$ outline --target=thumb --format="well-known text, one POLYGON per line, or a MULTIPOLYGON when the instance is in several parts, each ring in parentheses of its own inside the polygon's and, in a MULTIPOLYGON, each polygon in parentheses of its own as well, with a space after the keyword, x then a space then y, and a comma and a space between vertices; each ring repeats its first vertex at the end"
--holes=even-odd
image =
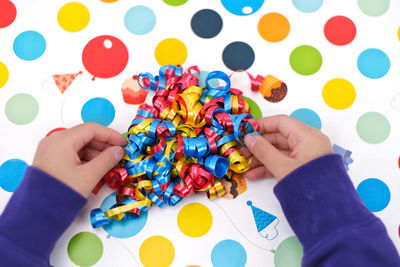
POLYGON ((256 158, 277 178, 280 178, 284 176, 283 170, 284 170, 286 165, 289 163, 290 159, 283 154, 264 138, 262 136, 251 134, 245 135, 245 143, 247 147, 254 156, 256 158))
POLYGON ((106 149, 90 161, 85 164, 86 166, 94 176, 97 180, 101 178, 116 165, 117 165, 122 158, 124 154, 124 150, 122 147, 118 146, 114 146, 106 149))

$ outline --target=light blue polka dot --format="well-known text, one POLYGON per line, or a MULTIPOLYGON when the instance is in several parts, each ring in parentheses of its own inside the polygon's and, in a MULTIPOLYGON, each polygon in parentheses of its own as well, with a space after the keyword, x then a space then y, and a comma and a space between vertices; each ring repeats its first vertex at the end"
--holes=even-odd
POLYGON ((99 97, 93 98, 86 102, 82 108, 81 115, 83 122, 92 122, 100 124, 104 126, 108 126, 114 120, 115 114, 115 110, 113 104, 108 100, 104 98, 99 97))
POLYGON ((372 48, 364 51, 360 54, 357 61, 357 65, 360 72, 365 76, 372 79, 377 79, 382 77, 386 75, 390 68, 390 61, 388 56, 382 51, 378 49, 372 48))
MULTIPOLYGON (((124 218, 120 221, 112 221, 111 223, 104 226, 104 230, 114 237, 121 238, 128 238, 133 236, 137 234, 142 230, 146 223, 148 215, 147 211, 141 211, 140 217, 136 217, 135 215, 127 213, 124 218)), ((116 193, 112 193, 107 197, 103 201, 100 208, 104 211, 109 210, 116 202, 116 193)))
POLYGON ((310 109, 305 108, 301 108, 294 111, 290 116, 308 125, 317 129, 321 129, 321 122, 320 118, 317 113, 310 109))
POLYGON ((225 8, 230 12, 236 15, 243 16, 250 15, 254 13, 260 9, 264 2, 264 0, 221 0, 222 3, 225 8))
POLYGON ((357 191, 361 199, 368 209, 373 212, 377 212, 383 210, 389 204, 391 196, 390 191, 387 185, 382 181, 378 179, 374 178, 368 178, 360 183, 357 188, 357 191))
POLYGON ((244 267, 247 260, 247 256, 246 251, 242 245, 238 242, 233 240, 228 239, 222 241, 215 245, 212 251, 211 257, 212 263, 214 267, 244 267))
POLYGON ((310 13, 317 11, 322 5, 323 4, 323 0, 292 0, 293 5, 301 12, 310 13))
MULTIPOLYGON (((199 87, 206 87, 206 85, 205 81, 209 73, 208 71, 200 71, 199 82, 199 87)), ((218 88, 220 85, 218 79, 213 79, 209 81, 209 84, 214 88, 218 88)))
POLYGON ((13 46, 14 51, 17 56, 22 59, 29 61, 34 60, 42 56, 45 51, 46 47, 46 41, 44 37, 39 33, 35 31, 25 31, 18 35, 14 41, 13 46))
POLYGON ((18 159, 12 159, 5 161, 0 167, 0 187, 4 189, 5 191, 10 192, 14 192, 21 182, 24 176, 26 168, 27 168, 28 164, 22 160, 18 159))
POLYGON ((129 9, 125 15, 124 22, 127 29, 132 33, 139 35, 143 35, 148 33, 154 29, 156 22, 156 17, 153 11, 149 7, 138 5, 140 6, 135 6, 129 9))

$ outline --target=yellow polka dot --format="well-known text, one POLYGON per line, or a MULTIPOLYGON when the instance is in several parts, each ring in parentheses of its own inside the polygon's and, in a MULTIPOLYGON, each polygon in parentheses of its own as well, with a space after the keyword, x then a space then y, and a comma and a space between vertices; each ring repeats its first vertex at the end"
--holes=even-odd
POLYGON ((83 4, 75 2, 70 3, 66 4, 59 10, 57 18, 59 25, 65 30, 69 32, 76 32, 80 31, 85 28, 88 24, 90 19, 90 14, 88 9, 83 4))
POLYGON ((162 236, 152 236, 145 240, 142 244, 139 251, 139 256, 142 263, 145 267, 167 267, 171 265, 174 259, 175 255, 175 251, 174 247, 170 241, 166 238, 162 236))
POLYGON ((341 110, 350 107, 354 103, 356 96, 356 91, 353 85, 348 81, 344 79, 340 78, 336 78, 327 82, 324 87, 322 92, 323 98, 327 105, 332 108, 341 110))
POLYGON ((190 237, 200 237, 206 234, 210 229, 212 225, 212 215, 207 207, 199 203, 190 203, 183 207, 180 211, 177 219, 180 230, 186 235, 190 237))
POLYGON ((0 88, 1 88, 7 83, 9 76, 9 74, 8 69, 4 63, 0 62, 0 88))
POLYGON ((398 38, 400 42, 400 26, 398 32, 398 38))
POLYGON ((155 57, 158 63, 163 66, 166 65, 172 64, 173 65, 182 65, 185 61, 187 57, 187 49, 184 43, 183 43, 179 40, 174 38, 170 38, 162 41, 158 44, 155 50, 155 57))

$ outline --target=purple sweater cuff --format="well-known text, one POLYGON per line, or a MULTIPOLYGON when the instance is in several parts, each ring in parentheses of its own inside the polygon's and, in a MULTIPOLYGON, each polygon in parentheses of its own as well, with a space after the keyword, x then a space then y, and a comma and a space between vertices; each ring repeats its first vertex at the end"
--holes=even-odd
POLYGON ((53 249, 56 242, 72 222, 80 211, 87 204, 87 199, 74 190, 55 178, 41 170, 31 166, 27 169, 23 180, 12 196, 4 211, 0 217, 0 235, 6 238, 11 242, 17 245, 23 250, 28 253, 30 257, 42 262, 48 262, 49 255, 53 249))
POLYGON ((311 249, 314 244, 331 234, 342 229, 357 225, 361 222, 372 221, 376 218, 366 207, 362 202, 357 193, 345 169, 341 156, 334 154, 330 154, 316 159, 298 168, 288 175, 275 186, 274 192, 280 203, 290 225, 302 244, 305 252, 311 249))

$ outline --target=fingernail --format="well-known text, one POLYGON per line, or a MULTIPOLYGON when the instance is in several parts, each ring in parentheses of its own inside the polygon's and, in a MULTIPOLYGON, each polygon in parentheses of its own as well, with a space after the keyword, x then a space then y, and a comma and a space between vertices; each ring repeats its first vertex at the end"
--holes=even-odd
POLYGON ((120 147, 116 147, 114 150, 114 154, 117 161, 120 161, 124 155, 124 150, 120 147))
POLYGON ((257 131, 249 133, 249 135, 256 135, 260 136, 262 135, 258 132, 257 131))
POLYGON ((245 138, 245 143, 248 148, 250 148, 250 149, 254 147, 256 140, 256 139, 255 135, 249 134, 250 135, 246 135, 245 138))

